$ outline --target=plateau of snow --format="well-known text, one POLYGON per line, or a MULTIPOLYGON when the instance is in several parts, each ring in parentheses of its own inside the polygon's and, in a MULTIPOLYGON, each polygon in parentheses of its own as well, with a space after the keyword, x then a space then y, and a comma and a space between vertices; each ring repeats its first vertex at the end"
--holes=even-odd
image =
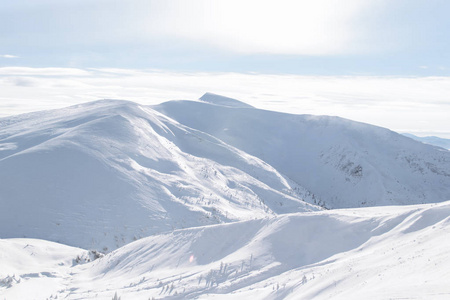
POLYGON ((320 299, 449 298, 449 244, 450 186, 450 152, 443 148, 427 145, 383 128, 330 116, 293 115, 257 109, 238 100, 207 93, 197 101, 172 101, 153 106, 146 106, 126 101, 102 100, 57 110, 0 118, 0 299, 112 299, 115 293, 123 299, 171 298, 175 299, 208 298, 320 299))

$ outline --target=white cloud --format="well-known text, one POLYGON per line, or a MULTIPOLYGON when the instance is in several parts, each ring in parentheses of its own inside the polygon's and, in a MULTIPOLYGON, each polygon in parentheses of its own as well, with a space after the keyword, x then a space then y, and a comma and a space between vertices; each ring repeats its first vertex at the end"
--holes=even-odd
POLYGON ((450 138, 450 120, 447 115, 450 110, 450 77, 374 77, 352 76, 311 76, 231 73, 186 72, 182 73, 151 70, 114 69, 62 69, 52 70, 36 68, 0 68, 0 116, 61 107, 104 98, 129 100, 145 104, 155 104, 174 99, 198 99, 204 92, 211 92, 239 99, 259 108, 302 114, 335 115, 381 126, 403 132, 424 132, 450 138))
POLYGON ((0 70, 0 76, 5 75, 12 76, 16 75, 25 76, 81 76, 92 75, 86 71, 81 69, 71 68, 42 68, 20 67, 2 67, 0 70))
POLYGON ((2 55, 0 55, 0 57, 5 58, 18 58, 18 56, 6 54, 2 55))

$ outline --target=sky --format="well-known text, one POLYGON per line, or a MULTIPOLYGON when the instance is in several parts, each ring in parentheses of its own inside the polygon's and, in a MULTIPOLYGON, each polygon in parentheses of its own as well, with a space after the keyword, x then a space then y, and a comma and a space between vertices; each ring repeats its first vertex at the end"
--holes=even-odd
POLYGON ((237 98, 260 108, 297 113, 336 115, 393 129, 417 134, 450 137, 450 122, 446 115, 450 107, 450 0, 317 0, 313 1, 269 0, 130 0, 124 1, 102 0, 0 0, 0 117, 24 112, 53 108, 105 98, 119 98, 150 104, 176 99, 197 99, 206 91, 237 98))

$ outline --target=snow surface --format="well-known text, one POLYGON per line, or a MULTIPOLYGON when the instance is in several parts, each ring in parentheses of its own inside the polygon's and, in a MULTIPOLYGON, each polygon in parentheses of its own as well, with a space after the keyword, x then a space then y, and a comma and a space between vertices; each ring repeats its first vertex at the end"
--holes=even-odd
POLYGON ((450 201, 436 204, 348 209, 282 215, 269 218, 178 230, 145 238, 122 247, 101 258, 88 262, 87 255, 83 250, 40 240, 24 239, 0 239, 0 297, 9 299, 112 299, 115 293, 123 299, 278 299, 448 299, 450 295, 449 277, 450 273, 450 201), (75 258, 79 256, 84 257, 79 264, 75 258))
POLYGON ((173 101, 154 106, 145 106, 126 101, 103 100, 57 110, 0 118, 0 299, 112 299, 116 293, 123 299, 417 299, 448 299, 450 295, 450 242, 450 192, 450 151, 424 144, 385 129, 335 117, 285 114, 257 109, 237 100, 207 93, 198 101, 173 101))

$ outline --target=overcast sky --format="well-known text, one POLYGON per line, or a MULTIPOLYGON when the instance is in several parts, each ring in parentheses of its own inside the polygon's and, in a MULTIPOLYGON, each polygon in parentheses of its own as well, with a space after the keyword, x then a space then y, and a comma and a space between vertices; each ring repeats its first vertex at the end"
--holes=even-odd
POLYGON ((0 0, 0 116, 32 110, 59 107, 106 97, 127 99, 147 103, 167 101, 175 97, 179 99, 197 98, 207 91, 238 97, 258 107, 300 113, 333 114, 403 131, 435 133, 442 136, 450 133, 450 124, 444 114, 450 108, 450 92, 448 87, 450 72, 450 0, 320 0, 308 1, 276 0, 130 0, 124 1, 102 0, 0 0))

